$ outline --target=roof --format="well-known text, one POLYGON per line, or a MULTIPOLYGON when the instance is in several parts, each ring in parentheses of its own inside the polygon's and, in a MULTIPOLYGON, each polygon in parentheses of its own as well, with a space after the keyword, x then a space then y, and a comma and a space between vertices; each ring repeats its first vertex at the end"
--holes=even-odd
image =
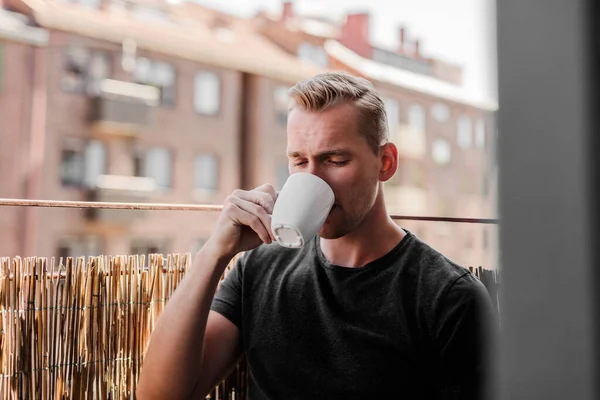
POLYGON ((496 111, 498 107, 497 102, 490 99, 486 99, 469 92, 462 87, 427 76, 422 75, 395 67, 376 62, 372 60, 362 57, 335 40, 327 40, 324 47, 329 55, 369 79, 401 87, 450 101, 467 105, 477 108, 492 111, 496 111))
POLYGON ((45 45, 48 41, 48 32, 44 29, 28 26, 26 22, 22 19, 20 14, 15 13, 0 9, 0 40, 2 38, 24 43, 34 45, 45 45))
POLYGON ((217 13, 199 6, 188 4, 169 6, 169 15, 175 23, 139 19, 127 12, 89 9, 59 1, 47 0, 22 0, 30 9, 37 23, 45 28, 69 32, 88 37, 111 42, 120 43, 127 39, 133 39, 139 48, 194 61, 222 68, 246 72, 292 83, 324 71, 317 67, 303 63, 293 56, 286 53, 266 38, 254 31, 247 21, 220 14, 227 27, 209 25, 199 17, 204 12, 208 20, 217 13), (185 15, 189 15, 188 19, 183 21, 185 15))
POLYGON ((304 33, 312 35, 318 37, 329 38, 333 38, 339 36, 339 28, 334 25, 330 23, 321 21, 316 19, 301 19, 298 23, 299 27, 304 33))

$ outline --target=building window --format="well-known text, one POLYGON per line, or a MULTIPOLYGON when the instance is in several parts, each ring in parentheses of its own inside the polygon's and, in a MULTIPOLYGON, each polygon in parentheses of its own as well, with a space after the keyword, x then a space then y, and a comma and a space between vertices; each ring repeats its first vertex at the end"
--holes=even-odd
POLYGON ((136 177, 143 177, 144 175, 144 154, 140 151, 137 152, 133 154, 133 175, 136 177))
POLYGON ((458 145, 462 148, 468 148, 472 146, 472 124, 471 119, 465 116, 460 116, 458 120, 457 133, 457 141, 458 145))
POLYGON ((76 149, 66 148, 67 149, 62 149, 60 170, 61 182, 64 186, 82 186, 83 182, 84 161, 82 152, 76 149))
POLYGON ((95 187, 99 176, 104 175, 106 171, 106 147, 101 141, 94 140, 87 143, 84 154, 84 184, 88 187, 95 187))
POLYGON ((284 86, 278 86, 274 91, 274 106, 276 115, 276 119, 279 124, 285 127, 287 123, 288 111, 288 107, 289 97, 288 88, 284 86))
POLYGON ((441 139, 436 139, 432 145, 432 157, 435 162, 440 165, 445 165, 449 163, 451 158, 451 150, 448 141, 441 139))
POLYGON ((483 121, 479 120, 476 125, 476 129, 475 140, 477 147, 482 148, 486 147, 485 146, 486 141, 485 134, 485 125, 483 121))
POLYGON ((79 139, 72 139, 64 141, 61 153, 60 176, 61 182, 64 186, 85 187, 94 187, 99 176, 104 175, 106 170, 106 148, 104 143, 95 140, 87 142, 79 139))
POLYGON ((434 119, 440 122, 447 122, 450 118, 450 109, 446 104, 442 103, 437 103, 431 108, 431 113, 434 119))
POLYGON ((62 89, 68 92, 79 93, 84 93, 90 95, 97 95, 100 91, 100 86, 103 80, 111 77, 111 58, 108 53, 100 50, 93 50, 80 46, 72 45, 67 48, 64 72, 62 79, 62 89))
POLYGON ((160 92, 160 98, 161 104, 171 105, 175 103, 176 92, 175 88, 176 80, 175 68, 170 64, 165 62, 152 60, 145 58, 137 58, 135 69, 133 74, 135 82, 156 87, 160 92))
POLYGON ((216 191, 218 188, 218 162, 216 156, 208 154, 197 155, 194 161, 194 188, 198 190, 209 191, 216 191))
POLYGON ((158 188, 170 188, 172 183, 172 157, 171 153, 168 149, 155 147, 156 148, 151 148, 140 154, 139 153, 134 155, 134 167, 135 175, 154 179, 155 183, 158 188))
POLYGON ((409 109, 409 116, 408 114, 409 124, 412 129, 418 132, 425 132, 426 128, 426 115, 424 110, 422 106, 417 104, 412 104, 409 109))
POLYGON ((276 168, 276 178, 277 184, 276 184, 279 191, 283 187, 289 176, 289 165, 287 161, 286 162, 282 162, 277 165, 276 168))
POLYGON ((328 55, 322 47, 308 43, 303 43, 298 46, 297 55, 300 60, 309 62, 323 68, 328 68, 328 55))
POLYGON ((221 99, 220 98, 220 81, 219 77, 216 73, 208 72, 200 72, 195 75, 194 98, 194 105, 197 112, 208 115, 216 115, 219 111, 221 99))
POLYGON ((393 141, 397 133, 400 122, 399 111, 399 104, 397 100, 386 96, 383 100, 384 102, 388 124, 389 130, 389 139, 393 141))

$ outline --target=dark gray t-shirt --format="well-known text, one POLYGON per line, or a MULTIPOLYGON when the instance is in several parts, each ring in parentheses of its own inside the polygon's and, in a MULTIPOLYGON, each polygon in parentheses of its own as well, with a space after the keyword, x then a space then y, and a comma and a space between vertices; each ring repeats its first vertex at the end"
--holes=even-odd
POLYGON ((298 399, 478 399, 481 384, 486 325, 494 320, 494 312, 485 287, 466 269, 454 263, 408 232, 405 238, 389 253, 361 268, 347 268, 330 264, 323 255, 317 238, 301 249, 287 249, 275 244, 261 246, 241 257, 222 283, 213 301, 212 308, 239 327, 249 369, 249 400, 298 399))

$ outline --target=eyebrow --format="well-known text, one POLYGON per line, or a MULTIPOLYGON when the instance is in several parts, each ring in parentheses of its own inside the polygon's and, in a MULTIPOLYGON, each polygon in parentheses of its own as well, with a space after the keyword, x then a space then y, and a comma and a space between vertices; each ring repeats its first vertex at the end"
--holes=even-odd
MULTIPOLYGON (((342 149, 330 149, 332 150, 328 150, 318 153, 317 156, 319 158, 335 156, 346 156, 350 155, 350 152, 346 150, 342 149)), ((302 157, 304 153, 294 151, 292 152, 288 152, 287 155, 290 158, 295 158, 302 157)))

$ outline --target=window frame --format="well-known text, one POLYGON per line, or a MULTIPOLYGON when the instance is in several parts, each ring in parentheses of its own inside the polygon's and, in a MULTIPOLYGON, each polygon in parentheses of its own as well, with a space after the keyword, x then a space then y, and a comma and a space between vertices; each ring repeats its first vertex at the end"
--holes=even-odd
POLYGON ((194 157, 193 176, 193 189, 200 192, 213 194, 218 191, 220 187, 221 163, 219 157, 214 153, 206 152, 201 153, 197 153, 194 157), (197 162, 201 159, 211 159, 214 163, 215 168, 214 173, 214 187, 199 187, 196 185, 198 181, 197 170, 197 162))
POLYGON ((193 97, 192 101, 195 112, 201 115, 206 116, 210 116, 212 117, 217 116, 221 113, 223 104, 223 82, 221 76, 216 72, 203 70, 201 71, 197 71, 194 77, 194 82, 193 97), (197 100, 198 86, 198 78, 203 75, 206 76, 211 76, 215 78, 216 82, 216 94, 218 98, 216 102, 216 109, 211 112, 204 111, 199 109, 197 100))

